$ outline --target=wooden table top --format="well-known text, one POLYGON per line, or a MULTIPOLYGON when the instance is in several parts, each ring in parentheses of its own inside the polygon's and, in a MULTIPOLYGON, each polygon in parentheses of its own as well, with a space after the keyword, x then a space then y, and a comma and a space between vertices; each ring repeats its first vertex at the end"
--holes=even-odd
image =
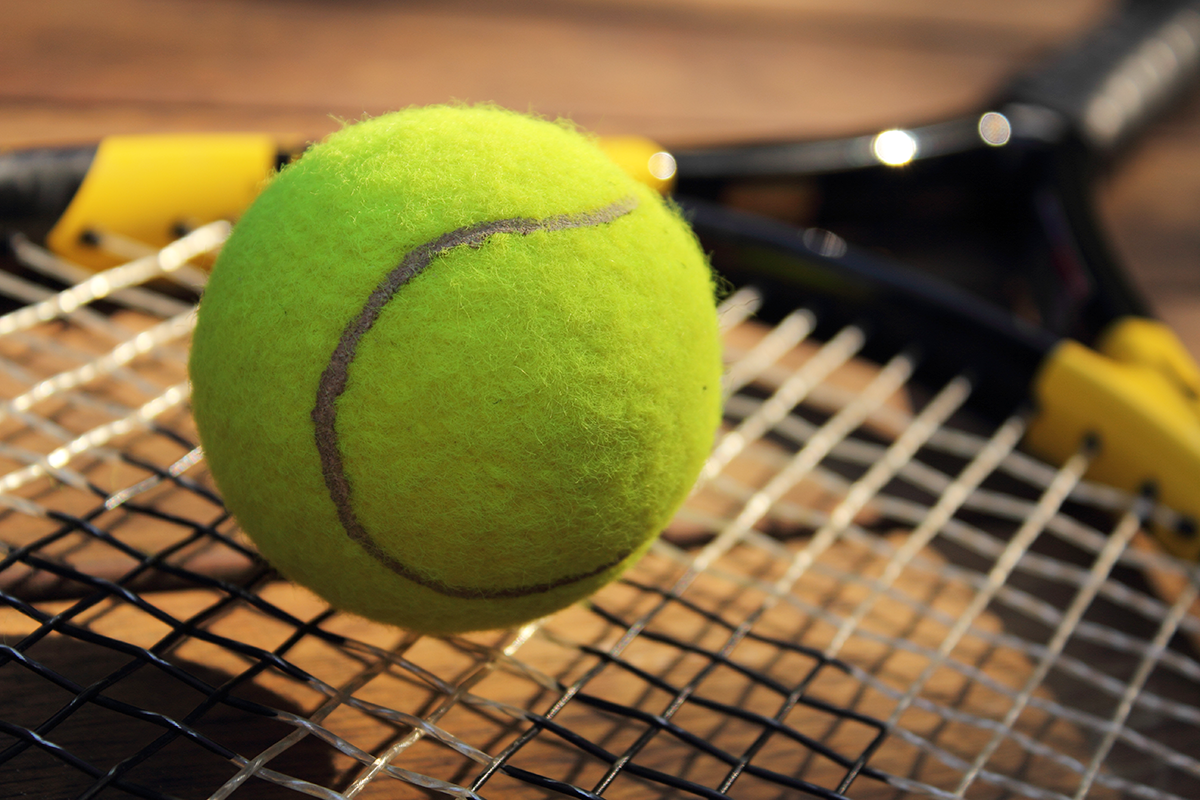
MULTIPOLYGON (((580 0, 487 3, 464 0, 396 5, 376 2, 139 0, 5 2, 6 46, 0 50, 0 147, 85 142, 118 132, 252 130, 314 140, 349 120, 415 104, 452 101, 487 102, 573 120, 597 134, 644 134, 669 146, 848 134, 933 120, 974 108, 1010 75, 1104 14, 1107 4, 1086 0, 935 4, 924 0, 580 0)), ((1200 353, 1200 93, 1196 93, 1140 145, 1101 193, 1100 206, 1118 249, 1157 310, 1200 353)))

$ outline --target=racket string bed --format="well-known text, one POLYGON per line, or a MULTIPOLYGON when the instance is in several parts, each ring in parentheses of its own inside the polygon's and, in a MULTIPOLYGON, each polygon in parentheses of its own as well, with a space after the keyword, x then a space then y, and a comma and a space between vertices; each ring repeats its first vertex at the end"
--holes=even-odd
POLYGON ((196 230, 169 249, 92 278, 25 241, 12 243, 25 277, 2 288, 14 301, 0 321, 0 542, 0 794, 36 797, 884 797, 1185 798, 1200 795, 1196 569, 1156 552, 1141 529, 1151 503, 1082 481, 1088 451, 1057 471, 1018 452, 1023 416, 992 426, 973 418, 967 377, 933 388, 910 384, 918 356, 905 352, 877 366, 856 357, 867 332, 855 327, 813 342, 817 316, 801 309, 772 328, 755 321, 756 293, 740 290, 722 308, 728 354, 726 423, 695 492, 648 558, 589 602, 519 630, 444 638, 419 637, 339 613, 273 574, 244 542, 208 480, 186 406, 187 292, 196 286, 192 260, 208 258, 226 233, 222 227, 196 230), (159 291, 181 273, 182 292, 159 291))

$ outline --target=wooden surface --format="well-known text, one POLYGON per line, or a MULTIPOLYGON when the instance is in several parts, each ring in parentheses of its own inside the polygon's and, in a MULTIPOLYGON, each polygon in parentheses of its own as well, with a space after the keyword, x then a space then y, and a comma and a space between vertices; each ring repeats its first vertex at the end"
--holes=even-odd
MULTIPOLYGON (((490 101, 551 116, 568 116, 600 134, 637 133, 671 145, 844 134, 922 122, 974 107, 1009 75, 1105 12, 1106 4, 1090 0, 934 3, 930 0, 538 0, 497 3, 452 0, 403 4, 304 0, 8 0, 0 5, 7 30, 0 58, 0 147, 90 141, 114 133, 178 130, 258 130, 312 140, 338 127, 338 121, 415 104, 455 100, 490 101)), ((1112 233, 1135 275, 1161 314, 1200 352, 1200 100, 1194 97, 1133 154, 1100 199, 1112 233)))
POLYGON ((59 0, 31 3, 9 1, 0 73, 5 74, 0 142, 83 139, 128 130, 236 128, 318 134, 335 127, 328 115, 354 117, 413 104, 452 100, 489 101, 551 115, 568 115, 601 133, 639 133, 672 141, 734 139, 748 136, 829 134, 920 119, 975 104, 980 95, 1019 64, 1097 15, 1095 0, 1069 0, 1048 9, 1038 2, 953 4, 949 3, 809 0, 805 2, 712 0, 465 2, 420 3, 202 0, 59 0))

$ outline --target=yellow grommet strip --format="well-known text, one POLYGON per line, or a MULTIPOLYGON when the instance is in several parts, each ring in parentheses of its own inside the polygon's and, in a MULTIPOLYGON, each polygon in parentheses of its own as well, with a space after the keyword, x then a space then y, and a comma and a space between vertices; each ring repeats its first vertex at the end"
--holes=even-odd
POLYGON ((77 263, 99 270, 118 264, 123 259, 86 242, 88 232, 114 233, 158 249, 178 237, 182 229, 188 229, 220 219, 233 219, 251 203, 275 168, 278 147, 273 137, 256 134, 204 134, 194 135, 117 136, 104 139, 80 188, 46 239, 49 249, 77 263))
POLYGON ((1135 493, 1151 484, 1161 502, 1190 519, 1192 530, 1160 527, 1153 529, 1169 552, 1194 560, 1200 558, 1200 537, 1193 528, 1200 517, 1200 417, 1195 395, 1188 387, 1187 374, 1196 375, 1195 365, 1171 332, 1159 323, 1148 321, 1122 321, 1128 328, 1102 340, 1102 346, 1115 347, 1116 356, 1092 350, 1068 339, 1061 342, 1044 362, 1033 384, 1037 413, 1027 432, 1028 449, 1057 464, 1066 460, 1087 437, 1095 436, 1100 448, 1087 474, 1090 479, 1135 493))

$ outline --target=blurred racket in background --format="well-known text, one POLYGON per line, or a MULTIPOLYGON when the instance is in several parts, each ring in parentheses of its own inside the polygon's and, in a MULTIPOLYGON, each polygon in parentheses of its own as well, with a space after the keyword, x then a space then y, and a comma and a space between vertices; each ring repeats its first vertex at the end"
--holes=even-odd
POLYGON ((1011 131, 999 148, 973 114, 971 136, 937 150, 931 128, 910 131, 908 166, 889 173, 874 136, 812 145, 678 153, 680 199, 734 289, 721 307, 727 345, 726 424, 692 498, 647 559, 589 602, 519 630, 446 638, 418 637, 336 612, 259 563, 212 491, 187 410, 186 353, 193 303, 228 223, 276 158, 275 145, 261 138, 218 140, 205 159, 203 140, 179 140, 193 179, 120 177, 120 165, 155 163, 147 142, 7 157, 4 203, 22 215, 0 283, 10 308, 0 319, 2 475, 0 530, 0 793, 25 797, 897 797, 1194 797, 1200 795, 1200 658, 1195 554, 1196 418, 1188 358, 1152 324, 1112 345, 1112 323, 1145 313, 1085 212, 1093 167, 1114 155, 1195 69, 1200 17, 1193 4, 1133 4, 1078 51, 1019 83, 996 109, 1011 131), (931 256, 920 219, 869 231, 875 209, 844 204, 838 181, 936 187, 997 152, 1021 167, 1003 182, 1009 241, 972 227, 931 256), (1094 139, 1071 109, 1154 60, 1169 65, 1106 139, 1094 139), (1045 377, 1065 350, 1099 375, 1084 397, 1047 401, 1045 377), (1051 430, 1076 430, 1054 468, 1017 448, 1049 420, 1051 430), (1088 79, 1052 96, 1039 93, 1062 66, 1082 57, 1088 79), (793 168, 781 154, 822 150, 867 156, 793 168), (902 256, 921 273, 846 244, 842 232, 902 256), (96 177, 108 164, 130 200, 116 204, 96 177), (1124 473, 1091 480, 1116 448, 1124 473), (166 206, 158 185, 187 188, 182 206, 166 206), (119 204, 132 228, 92 216, 119 204), (54 178, 26 181, 30 166, 50 162, 54 178), (745 209, 833 229, 799 228, 745 209), (1029 109, 1054 129, 1022 127, 1029 109), (1113 439, 1127 423, 1140 426, 1130 442, 1113 439), (1134 415, 1112 427, 1112 404, 1134 415), (1014 192, 1040 185, 1028 204, 1014 192), (745 163, 767 157, 769 175, 745 163))

